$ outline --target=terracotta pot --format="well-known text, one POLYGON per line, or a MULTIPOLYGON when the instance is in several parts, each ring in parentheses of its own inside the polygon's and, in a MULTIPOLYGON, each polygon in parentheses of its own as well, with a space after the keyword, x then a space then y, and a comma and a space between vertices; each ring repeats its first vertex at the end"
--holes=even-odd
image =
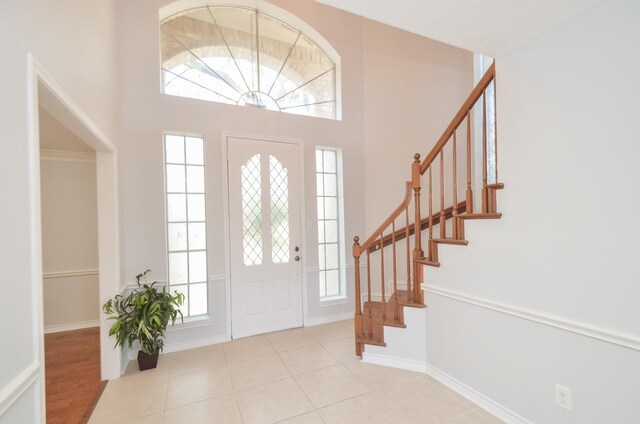
POLYGON ((139 366, 139 370, 142 371, 150 369, 153 369, 157 367, 158 358, 159 356, 159 352, 149 355, 140 350, 138 353, 137 358, 139 366))

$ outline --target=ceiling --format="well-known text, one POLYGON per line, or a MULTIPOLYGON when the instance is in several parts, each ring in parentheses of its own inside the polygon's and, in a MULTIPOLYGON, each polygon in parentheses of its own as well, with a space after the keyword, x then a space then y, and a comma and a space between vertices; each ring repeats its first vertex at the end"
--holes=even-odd
POLYGON ((604 0, 316 0, 316 1, 384 23, 465 49, 497 58, 587 9, 604 0))

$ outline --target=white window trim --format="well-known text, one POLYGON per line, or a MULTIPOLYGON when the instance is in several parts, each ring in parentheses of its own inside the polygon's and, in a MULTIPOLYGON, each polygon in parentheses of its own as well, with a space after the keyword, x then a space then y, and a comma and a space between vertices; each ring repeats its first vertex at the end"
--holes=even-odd
MULTIPOLYGON (((314 41, 327 55, 335 63, 335 121, 342 121, 342 76, 341 57, 337 50, 317 31, 310 25, 295 15, 281 8, 262 0, 178 0, 159 9, 159 23, 169 17, 186 10, 208 6, 240 6, 254 9, 283 21, 297 29, 314 41)), ((161 87, 163 86, 161 77, 161 87)))
MULTIPOLYGON (((166 136, 195 137, 203 139, 203 162, 204 178, 205 224, 205 250, 207 279, 205 283, 207 286, 207 313, 194 316, 189 315, 184 317, 181 323, 177 321, 173 327, 177 329, 185 329, 209 325, 213 322, 211 313, 212 305, 212 298, 211 281, 208 275, 209 269, 209 245, 208 241, 209 227, 207 224, 207 204, 206 159, 205 138, 203 134, 173 131, 165 131, 162 135, 164 182, 165 243, 166 261, 166 272, 167 280, 165 283, 168 290, 170 291, 171 287, 169 280, 169 262, 168 219, 167 172, 166 168, 167 164, 166 155, 166 136)), ((185 155, 185 167, 187 166, 185 155)), ((188 281, 187 286, 192 285, 188 281)))
MULTIPOLYGON (((339 304, 343 304, 348 302, 347 290, 346 267, 346 252, 344 218, 344 189, 343 166, 343 158, 342 149, 329 146, 316 145, 314 149, 314 163, 317 150, 327 150, 336 152, 336 164, 338 211, 338 234, 339 264, 340 294, 332 296, 319 297, 320 306, 329 306, 339 304)), ((317 178, 317 167, 314 172, 315 182, 317 178)), ((316 192, 315 200, 317 205, 318 192, 316 192)), ((318 220, 316 217, 316 232, 318 227, 317 224, 318 220)), ((320 270, 318 267, 318 277, 320 270)), ((317 246, 321 245, 318 241, 317 246)))

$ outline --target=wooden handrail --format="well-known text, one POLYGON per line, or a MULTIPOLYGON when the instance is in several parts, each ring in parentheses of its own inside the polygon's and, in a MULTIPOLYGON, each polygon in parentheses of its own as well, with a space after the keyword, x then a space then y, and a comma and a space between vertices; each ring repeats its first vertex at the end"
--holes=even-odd
MULTIPOLYGON (((410 224, 408 228, 408 235, 407 232, 407 228, 403 227, 395 232, 395 240, 396 242, 406 238, 408 236, 415 234, 415 224, 410 224)), ((393 243, 393 234, 383 236, 382 246, 387 246, 393 243)), ((380 249, 380 238, 378 237, 375 243, 368 248, 370 254, 380 249)), ((465 213, 466 211, 466 201, 460 201, 457 207, 458 214, 465 213)), ((445 209, 445 219, 448 220, 453 217, 453 206, 452 206, 445 209)), ((421 220, 421 231, 429 228, 429 217, 426 217, 421 220)), ((440 217, 440 211, 432 215, 434 221, 439 221, 440 217)))
MULTIPOLYGON (((400 204, 388 218, 374 231, 372 236, 359 246, 359 253, 361 254, 368 249, 380 238, 380 234, 384 232, 389 226, 394 221, 399 217, 402 212, 407 208, 411 201, 412 188, 412 184, 409 180, 406 183, 406 191, 405 196, 403 200, 400 204)), ((354 256, 356 253, 354 249, 354 256)))
POLYGON ((460 126, 467 116, 467 112, 472 109, 476 102, 483 94, 485 90, 495 78, 495 63, 493 63, 468 97, 451 122, 438 141, 430 152, 421 163, 420 168, 421 175, 425 173, 429 166, 436 158, 439 154, 440 151, 451 137, 454 131, 460 126))
MULTIPOLYGON (((411 165, 411 181, 407 181, 404 199, 391 214, 361 246, 356 235, 352 249, 356 268, 355 277, 356 307, 355 318, 356 354, 361 357, 365 344, 385 346, 383 330, 385 326, 405 328, 403 311, 405 307, 425 307, 424 294, 420 286, 425 280, 425 265, 439 267, 438 244, 466 245, 464 226, 466 219, 497 219, 501 214, 497 213, 496 192, 504 186, 497 182, 497 170, 492 170, 496 183, 488 179, 488 144, 497 142, 488 139, 487 90, 495 89, 495 67, 493 63, 472 91, 447 128, 423 161, 417 152, 411 165), (473 206, 474 190, 472 136, 472 114, 476 117, 481 106, 482 130, 482 152, 475 152, 482 157, 482 213, 474 215, 473 206), (460 199, 458 186, 465 178, 459 175, 458 149, 465 153, 466 175, 464 199, 460 199), (360 262, 362 254, 366 255, 366 283, 361 281, 360 262), (444 154, 447 143, 452 146, 451 167, 447 164, 449 153, 444 154), (372 281, 372 254, 376 256, 376 271, 372 281), (406 244, 406 251, 396 249, 403 238, 406 244), (423 249, 422 232, 428 229, 428 236, 423 249), (428 207, 428 216, 422 216, 421 206, 428 207), (374 301, 372 297, 372 284, 379 298, 374 301), (447 234, 447 220, 451 220, 451 234, 447 234), (404 219, 404 227, 398 229, 398 219, 404 219), (451 199, 446 199, 445 190, 451 190, 451 199), (434 239, 434 225, 440 230, 434 239), (398 255, 402 255, 400 268, 398 266, 398 255), (401 282, 407 285, 402 290, 398 287, 401 282), (466 137, 458 139, 466 128, 466 137), (434 185, 439 194, 434 198, 434 185), (406 258, 406 277, 403 269, 406 258), (449 201, 453 206, 445 207, 449 201), (387 246, 393 248, 384 252, 387 246)), ((495 119, 491 124, 495 129, 495 119)))

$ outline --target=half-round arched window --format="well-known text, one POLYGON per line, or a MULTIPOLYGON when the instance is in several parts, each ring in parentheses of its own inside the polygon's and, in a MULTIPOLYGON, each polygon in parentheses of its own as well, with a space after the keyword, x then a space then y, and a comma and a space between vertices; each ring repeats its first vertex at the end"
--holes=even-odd
POLYGON ((163 92, 167 94, 231 104, 246 105, 264 109, 334 119, 338 118, 337 91, 337 80, 339 59, 333 50, 331 57, 322 45, 327 46, 326 41, 315 38, 296 27, 260 10, 241 6, 213 6, 209 5, 175 13, 161 21, 163 92))

